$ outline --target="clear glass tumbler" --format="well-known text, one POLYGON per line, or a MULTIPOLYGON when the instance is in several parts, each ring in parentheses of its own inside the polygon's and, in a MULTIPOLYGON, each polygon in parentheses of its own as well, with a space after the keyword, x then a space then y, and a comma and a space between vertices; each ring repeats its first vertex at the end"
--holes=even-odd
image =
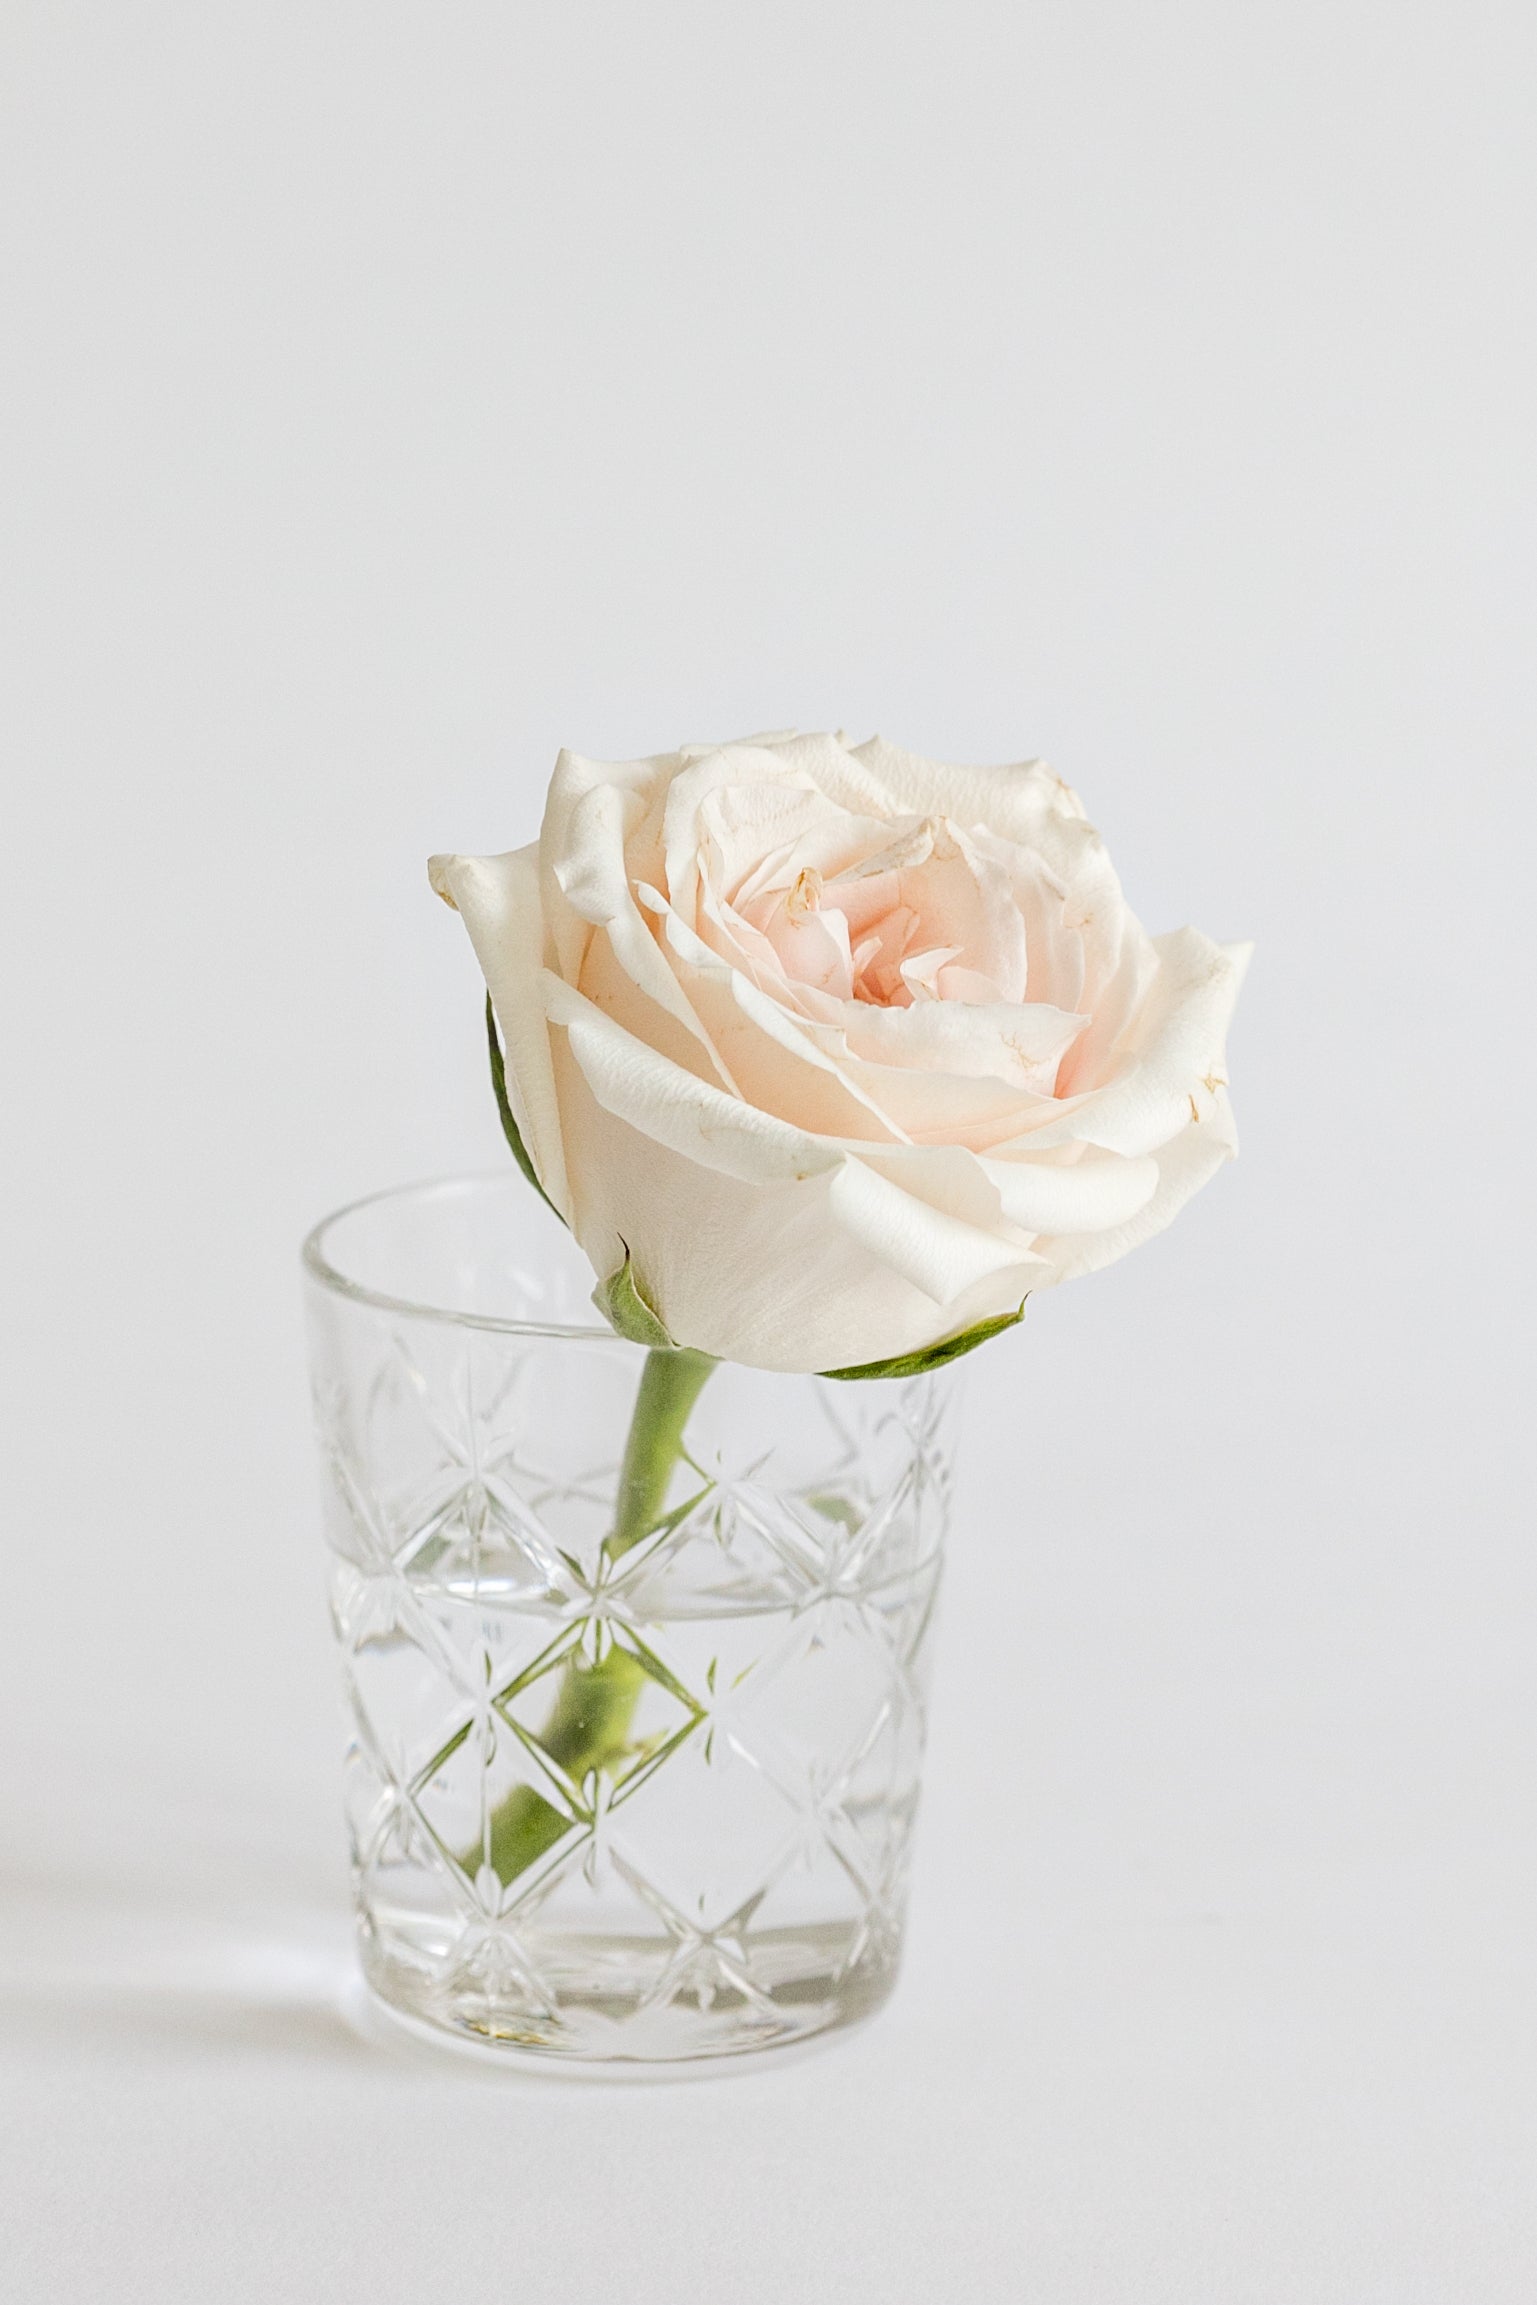
POLYGON ((346 1792, 363 1966, 373 1993, 412 2026, 504 2058, 629 2068, 761 2051, 856 2021, 881 2005, 896 1977, 924 1735, 926 1677, 950 1488, 952 1373, 851 1383, 653 1354, 613 1336, 592 1309, 587 1261, 515 1172, 404 1189, 349 1208, 319 1225, 303 1250, 333 1601, 347 1712, 346 1792), (650 1473, 638 1482, 631 1418, 649 1387, 650 1473), (658 1398, 672 1442, 657 1456, 658 1398))

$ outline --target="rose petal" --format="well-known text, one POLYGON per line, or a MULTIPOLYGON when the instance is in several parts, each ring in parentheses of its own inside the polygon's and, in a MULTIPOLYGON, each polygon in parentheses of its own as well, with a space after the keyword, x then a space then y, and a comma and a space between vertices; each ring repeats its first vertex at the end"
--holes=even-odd
POLYGON ((591 792, 610 788, 637 801, 642 812, 657 805, 666 792, 674 761, 665 755, 617 763, 598 763, 565 749, 559 754, 546 801, 539 845, 541 893, 546 907, 546 925, 554 945, 554 964, 569 981, 576 981, 592 928, 568 903, 557 878, 556 865, 569 855, 573 814, 591 792))
POLYGON ((1028 848, 1037 848, 1053 863, 1058 852, 1073 853, 1077 843, 1064 844, 1061 829, 1072 824, 1083 828, 1083 806, 1070 787, 1039 760, 985 769, 926 760, 875 737, 853 748, 853 757, 885 793, 890 813, 945 817, 964 827, 985 827, 994 834, 1028 848))
POLYGON ((850 1003, 841 1018, 851 1052, 872 1062, 900 1066, 925 1073, 936 1070, 953 1075, 1000 1079, 1022 1088, 1049 1093, 1060 1061, 1089 1020, 1041 1003, 1000 1003, 922 1002, 901 1010, 850 1003))
POLYGON ((1033 1258, 1019 1244, 928 1205, 862 1159, 850 1157, 833 1176, 829 1190, 830 1211, 843 1230, 938 1305, 948 1305, 981 1283, 1005 1272, 1017 1277, 1019 1294, 1023 1296, 1033 1258))
POLYGON ((1044 1160, 981 1158, 980 1164, 997 1189, 1004 1214, 1023 1230, 1033 1235, 1098 1234, 1128 1223, 1151 1201, 1159 1186, 1158 1162, 1148 1155, 1134 1160, 1104 1154, 1059 1167, 1044 1160))
MULTIPOLYGON (((645 995, 694 1041, 705 1066, 731 1085, 674 972, 669 968, 635 902, 627 871, 625 841, 643 809, 642 795, 599 784, 578 796, 566 821, 566 849, 554 868, 555 878, 570 908, 603 934, 616 966, 608 966, 604 955, 589 945, 572 981, 596 997, 595 969, 610 993, 608 1005, 634 1006, 624 997, 626 983, 645 995)), ((632 1015, 627 1020, 635 1031, 645 1031, 645 1023, 632 1015)), ((694 1070, 699 1060, 686 1058, 694 1070)))
POLYGON ((544 1009, 552 1024, 564 1028, 573 1055, 600 1105, 657 1142, 699 1164, 746 1181, 795 1181, 836 1168, 843 1155, 836 1143, 801 1130, 705 1082, 622 1028, 550 971, 540 978, 544 1009))
POLYGON ((493 857, 435 855, 428 864, 431 883, 462 915, 489 990, 505 1046, 507 1093, 518 1127, 545 1193, 569 1222, 570 1201, 547 1023, 539 987, 545 960, 537 845, 493 857))
POLYGON ((1190 1119, 1190 1097, 1199 1084, 1224 1072, 1223 1042, 1241 979, 1243 961, 1189 927, 1152 941, 1159 968, 1136 1024, 1136 1037, 1110 1082, 1083 1097, 1060 1120, 1033 1133, 1030 1142, 1036 1149, 1082 1141, 1127 1155, 1151 1154, 1172 1140, 1190 1119))
POLYGON ((1048 1263, 1041 1285, 1084 1275, 1108 1265, 1166 1228, 1215 1172, 1237 1152, 1236 1135, 1225 1093, 1219 1091, 1201 1122, 1192 1122, 1151 1157, 1159 1173, 1155 1192, 1129 1221, 1102 1232, 1082 1232, 1059 1238, 1038 1238, 1036 1245, 1048 1263))
POLYGON ((755 1183, 683 1160, 600 1105, 559 1031, 553 1037, 562 1111, 573 1150, 574 1230, 597 1272, 613 1271, 628 1245, 643 1292, 673 1336, 697 1349, 771 1370, 832 1369, 918 1349, 1016 1307, 1043 1268, 1028 1259, 990 1275, 950 1305, 938 1305, 837 1223, 829 1208, 831 1173, 800 1182, 755 1183))
POLYGON ((730 966, 685 925, 657 891, 643 888, 637 893, 662 924, 666 944, 696 1012, 706 1024, 714 1044, 740 1093, 753 1103, 817 1134, 902 1141, 903 1135, 812 1034, 805 1022, 761 990, 742 970, 730 966))

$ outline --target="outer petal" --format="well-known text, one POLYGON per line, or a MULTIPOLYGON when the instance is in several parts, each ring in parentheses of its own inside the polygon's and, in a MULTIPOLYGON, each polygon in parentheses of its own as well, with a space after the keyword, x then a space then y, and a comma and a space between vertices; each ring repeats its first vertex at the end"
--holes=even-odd
POLYGON ((844 1367, 927 1345, 1017 1306, 1039 1270, 1027 1252, 1015 1252, 1016 1262, 986 1275, 948 1305, 938 1304, 846 1228, 832 1204, 833 1169, 801 1179, 749 1181, 683 1157, 600 1105, 563 1032, 555 1033, 555 1064, 564 1121, 572 1149, 573 1229, 599 1275, 616 1269, 627 1246, 646 1298, 678 1341, 750 1365, 788 1371, 844 1367))
POLYGON ((1192 1116, 1191 1099, 1225 1079, 1224 1039, 1241 980, 1247 948, 1224 949, 1188 927, 1152 941, 1160 965, 1147 998, 1127 1037, 1133 1045, 1118 1057, 1116 1074, 1106 1085, 1075 1100, 1071 1112, 1031 1132, 1027 1146, 1035 1151, 1079 1141, 1131 1156, 1154 1152, 1177 1136, 1192 1116))
POLYGON ((558 757, 547 797, 538 850, 541 867, 541 889, 554 966, 571 982, 576 982, 591 933, 591 924, 567 901, 555 869, 573 853, 573 818, 591 794, 608 788, 632 803, 635 814, 659 805, 677 764, 674 756, 660 755, 619 763, 599 763, 565 749, 558 757))
POLYGON ((909 753, 877 736, 853 748, 853 758, 879 783, 893 815, 945 816, 963 827, 982 826, 1022 846, 1040 850, 1054 866, 1078 860, 1086 840, 1097 841, 1075 793, 1040 760, 984 769, 939 762, 909 753))
MULTIPOLYGON (((940 1307, 948 1307, 1000 1273, 1010 1273, 1015 1301, 1023 1294, 1028 1269, 1035 1261, 1028 1250, 998 1228, 990 1231, 919 1198, 893 1179, 892 1164, 850 1159, 833 1176, 829 1190, 829 1209, 842 1230, 940 1307)), ((882 1357, 883 1347, 866 1353, 866 1358, 882 1357)))
POLYGON ((700 873, 701 812, 708 797, 719 790, 739 786, 758 793, 752 812, 772 820, 782 808, 793 817, 799 812, 794 795, 806 782, 785 764, 780 752, 766 748, 740 747, 688 759, 671 780, 662 814, 661 871, 646 874, 662 889, 683 919, 692 925, 696 919, 700 873), (775 788, 783 788, 787 798, 777 799, 775 788))
POLYGON ((1109 1265, 1165 1228, 1225 1161, 1237 1153, 1236 1136, 1225 1091, 1218 1090, 1205 1117, 1191 1122, 1152 1157, 1158 1172, 1157 1190, 1141 1209, 1125 1223, 1105 1231, 1037 1241, 1036 1246, 1049 1265, 1041 1284, 1074 1278, 1109 1265))
POLYGON ((551 1024, 562 1027, 572 1055, 599 1105, 633 1129, 693 1164, 754 1184, 803 1181, 808 1177, 829 1173, 840 1164, 844 1153, 835 1141, 801 1130, 721 1090, 679 1066, 622 1028, 551 972, 543 972, 539 993, 551 1024))
POLYGON ((1160 1174, 1156 1160, 1149 1156, 1131 1159, 1099 1154, 1066 1166, 1044 1160, 980 1158, 980 1165, 998 1190, 1001 1206, 1010 1220, 1033 1235, 1101 1235, 1130 1223, 1151 1203, 1160 1185, 1160 1174))
POLYGON ((485 858, 440 854, 429 861, 430 884, 462 915, 491 994, 505 1046, 508 1095, 518 1126, 546 1194, 569 1223, 570 1207, 564 1149, 547 1026, 539 986, 546 956, 536 847, 485 858))
POLYGON ((596 784, 577 797, 566 819, 566 848, 559 856, 544 858, 546 884, 552 879, 573 914, 599 932, 586 946, 575 981, 597 1004, 622 1011, 627 1024, 694 1070, 734 1088, 704 1026, 637 907, 627 863, 626 839, 644 810, 642 797, 615 785, 596 784))
POLYGON ((891 807, 884 780, 864 760, 865 746, 850 747, 839 737, 823 733, 806 733, 787 738, 776 746, 785 762, 807 779, 831 801, 854 816, 889 817, 902 812, 891 807))
POLYGON ((769 1366, 831 1367, 908 1350, 952 1333, 980 1297, 986 1312, 1011 1309, 1024 1293, 1036 1261, 1015 1228, 1008 1225, 979 1166, 956 1148, 860 1147, 793 1128, 713 1087, 643 1044, 546 971, 542 983, 548 1014, 567 1047, 558 1073, 572 1162, 578 1235, 601 1275, 630 1252, 648 1301, 680 1343, 769 1366), (896 1321, 903 1341, 890 1343, 896 1321))

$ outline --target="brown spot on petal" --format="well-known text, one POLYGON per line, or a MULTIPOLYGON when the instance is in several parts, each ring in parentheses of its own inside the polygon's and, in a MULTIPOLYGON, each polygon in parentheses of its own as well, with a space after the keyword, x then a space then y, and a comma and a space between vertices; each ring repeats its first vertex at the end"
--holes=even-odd
POLYGON ((786 915, 792 921, 802 920, 819 909, 823 885, 822 876, 815 868, 807 866, 800 871, 786 899, 786 915))
POLYGON ((1188 1099, 1192 1121, 1199 1123, 1201 1116, 1196 1100, 1192 1092, 1188 1099))

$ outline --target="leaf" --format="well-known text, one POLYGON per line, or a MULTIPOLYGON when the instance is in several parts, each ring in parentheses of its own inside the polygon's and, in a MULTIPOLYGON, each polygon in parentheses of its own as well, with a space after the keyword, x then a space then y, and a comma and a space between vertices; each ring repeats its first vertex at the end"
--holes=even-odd
POLYGON ((541 1184, 511 1108, 506 1085, 505 1066, 491 995, 487 992, 485 1009, 491 1076, 503 1132, 519 1168, 541 1198, 557 1217, 561 1216, 541 1184))
POLYGON ((622 1338, 652 1348, 677 1349, 675 1341, 641 1293, 634 1277, 629 1249, 626 1243, 624 1261, 617 1270, 595 1288, 592 1301, 622 1338))
POLYGON ((1016 1325, 1023 1319, 1026 1299, 1016 1311, 992 1317, 957 1335, 908 1354, 866 1364, 820 1372, 828 1378, 841 1381, 913 1377, 945 1365, 975 1349, 995 1336, 1016 1325))

